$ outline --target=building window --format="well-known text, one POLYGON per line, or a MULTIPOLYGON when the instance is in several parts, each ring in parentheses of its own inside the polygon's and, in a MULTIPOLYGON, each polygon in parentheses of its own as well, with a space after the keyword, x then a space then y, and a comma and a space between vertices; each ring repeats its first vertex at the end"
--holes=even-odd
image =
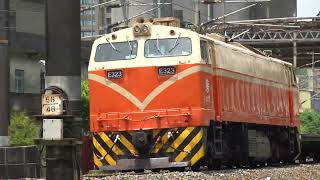
POLYGON ((16 69, 15 72, 15 89, 16 93, 24 93, 24 70, 22 70, 16 69))
POLYGON ((88 9, 90 10, 86 10, 82 12, 81 11, 81 15, 86 15, 88 16, 91 15, 89 16, 93 15, 94 17, 95 13, 95 10, 93 9, 94 10, 88 9))
POLYGON ((95 19, 93 19, 93 21, 85 19, 82 19, 80 22, 81 26, 85 26, 94 25, 95 27, 96 23, 95 19))
POLYGON ((97 34, 94 30, 92 33, 89 31, 84 31, 82 32, 81 33, 81 37, 86 37, 94 35, 93 36, 97 35, 97 34))
POLYGON ((80 3, 83 5, 92 4, 92 0, 80 0, 80 3))
POLYGON ((110 25, 112 21, 111 22, 111 18, 106 18, 106 25, 110 25))

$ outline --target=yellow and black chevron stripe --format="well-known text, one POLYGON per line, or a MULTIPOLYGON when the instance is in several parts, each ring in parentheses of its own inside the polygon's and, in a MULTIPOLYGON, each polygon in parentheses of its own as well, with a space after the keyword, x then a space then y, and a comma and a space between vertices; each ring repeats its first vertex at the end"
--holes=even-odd
POLYGON ((121 158, 133 158, 136 156, 137 152, 131 141, 131 135, 127 132, 121 132, 120 135, 120 140, 115 143, 114 142, 116 137, 111 133, 108 133, 102 132, 95 135, 94 134, 93 141, 93 155, 94 165, 98 168, 105 165, 109 165, 113 166, 116 165, 116 161, 121 158))
MULTIPOLYGON (((184 127, 186 128, 163 129, 151 130, 153 138, 151 142, 152 143, 152 147, 150 151, 150 157, 170 157, 170 162, 180 162, 185 161, 190 162, 191 167, 192 166, 198 163, 205 155, 206 133, 206 128, 200 127, 184 127)), ((116 165, 117 160, 123 158, 127 159, 136 158, 138 152, 134 146, 132 141, 132 137, 136 131, 125 131, 127 132, 100 133, 96 134, 93 138, 94 152, 94 163, 97 168, 106 165, 116 165), (120 140, 114 144, 115 136, 113 134, 120 134, 120 140)))
POLYGON ((161 141, 155 147, 152 153, 157 154, 164 154, 169 155, 172 162, 176 162, 189 161, 191 166, 195 165, 199 160, 205 156, 205 151, 206 133, 205 128, 199 127, 189 127, 185 128, 177 128, 173 130, 154 130, 154 139, 161 137, 161 141), (168 133, 173 131, 172 138, 169 138, 168 133))

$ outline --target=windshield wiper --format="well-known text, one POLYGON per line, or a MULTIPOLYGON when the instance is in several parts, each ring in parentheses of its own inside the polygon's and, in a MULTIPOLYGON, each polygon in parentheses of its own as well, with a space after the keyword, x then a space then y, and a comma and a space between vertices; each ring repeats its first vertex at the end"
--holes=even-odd
POLYGON ((115 50, 117 52, 121 52, 107 39, 109 38, 106 38, 106 41, 110 44, 114 51, 115 50))
POLYGON ((129 40, 127 39, 128 44, 130 48, 130 57, 132 55, 133 51, 132 45, 131 44, 129 40))
POLYGON ((163 54, 160 49, 159 42, 159 38, 157 36, 157 42, 156 47, 158 52, 162 55, 163 55, 163 54))
POLYGON ((173 46, 168 52, 170 53, 179 45, 178 40, 179 40, 181 36, 181 32, 180 32, 178 37, 177 37, 173 46))

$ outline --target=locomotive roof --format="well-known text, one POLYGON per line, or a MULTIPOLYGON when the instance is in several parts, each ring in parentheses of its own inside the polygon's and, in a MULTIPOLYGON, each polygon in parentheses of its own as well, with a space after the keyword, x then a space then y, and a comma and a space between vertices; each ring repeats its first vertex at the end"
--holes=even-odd
POLYGON ((243 46, 241 48, 241 46, 230 43, 225 43, 225 42, 220 39, 222 38, 218 38, 217 39, 218 35, 213 36, 209 34, 205 35, 200 35, 201 38, 207 39, 214 42, 215 44, 223 46, 227 48, 231 48, 242 52, 247 54, 250 55, 256 56, 264 59, 267 60, 281 64, 292 67, 292 64, 275 58, 266 56, 261 54, 256 53, 253 51, 243 46))

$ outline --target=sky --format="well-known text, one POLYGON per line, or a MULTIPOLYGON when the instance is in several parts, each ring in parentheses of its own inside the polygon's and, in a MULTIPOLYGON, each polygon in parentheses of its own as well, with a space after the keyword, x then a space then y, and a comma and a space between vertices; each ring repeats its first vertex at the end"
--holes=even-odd
POLYGON ((311 17, 315 16, 319 13, 320 9, 320 0, 297 0, 298 12, 297 12, 298 17, 311 17))

